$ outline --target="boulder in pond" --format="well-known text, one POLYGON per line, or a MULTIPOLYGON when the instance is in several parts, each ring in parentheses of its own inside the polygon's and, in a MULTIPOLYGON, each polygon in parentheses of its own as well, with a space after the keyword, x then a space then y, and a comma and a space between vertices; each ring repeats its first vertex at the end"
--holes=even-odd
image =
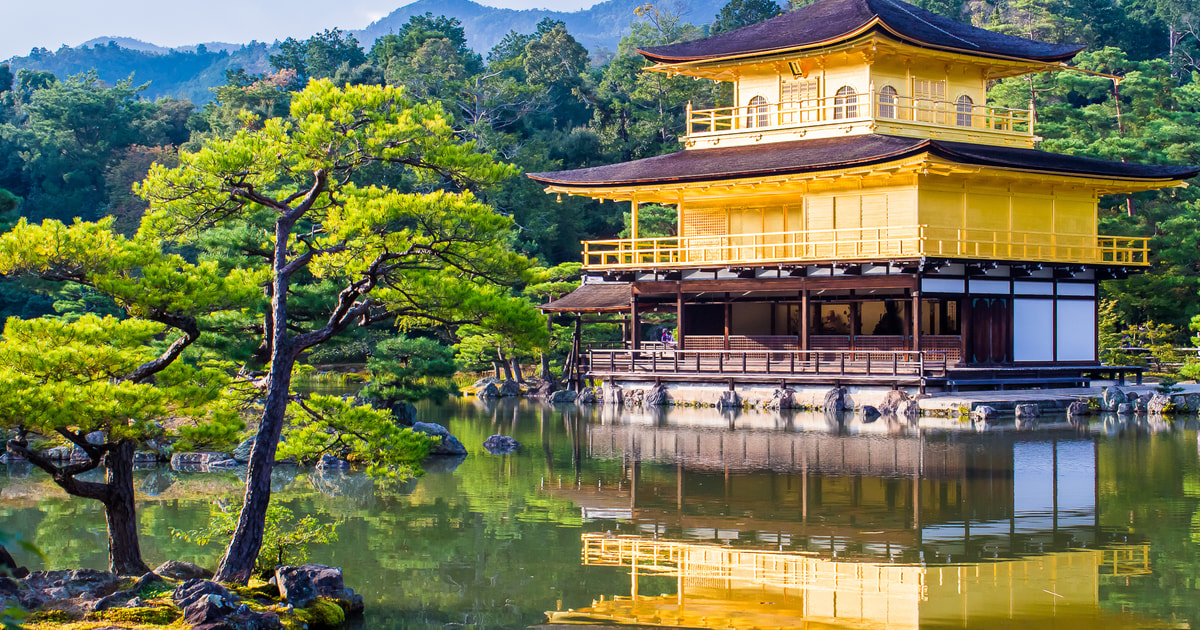
POLYGON ((489 383, 476 391, 476 397, 483 399, 491 399, 500 397, 500 391, 496 383, 489 383))
POLYGON ((516 452, 520 447, 519 442, 510 436, 495 434, 486 439, 483 444, 483 447, 488 453, 496 455, 511 454, 516 452))
POLYGON ((207 472, 213 463, 219 462, 231 459, 228 454, 216 452, 181 452, 172 454, 170 465, 173 470, 185 472, 207 472))
POLYGON ((911 423, 917 422, 921 415, 921 411, 918 402, 912 399, 908 399, 900 403, 897 408, 895 414, 897 418, 904 419, 911 423))
POLYGON ((1148 409, 1148 404, 1151 397, 1150 393, 1142 396, 1136 397, 1133 400, 1136 414, 1143 415, 1147 413, 1148 409))
POLYGON ((796 407, 795 398, 795 391, 787 387, 775 389, 771 399, 765 403, 765 408, 772 410, 777 410, 792 409, 796 407))
POLYGON ((350 463, 333 456, 327 453, 322 455, 315 468, 319 471, 344 471, 352 469, 350 463))
POLYGON ((986 422, 994 422, 998 417, 998 411, 990 406, 982 405, 970 411, 970 416, 973 421, 988 423, 986 422))
POLYGON ((902 390, 891 390, 886 392, 881 402, 878 407, 878 411, 883 415, 896 415, 897 410, 902 402, 908 400, 908 393, 902 390))
POLYGON ((332 600, 338 604, 347 615, 361 613, 363 609, 363 598, 351 589, 344 586, 343 576, 341 568, 315 564, 306 564, 298 566, 278 566, 275 571, 274 581, 279 590, 282 599, 297 608, 307 607, 314 599, 321 598, 332 600))
POLYGON ((1118 404, 1116 411, 1118 415, 1127 416, 1134 414, 1135 409, 1134 405, 1128 402, 1118 404))
POLYGON ((741 401, 737 392, 732 390, 723 391, 717 402, 717 408, 726 409, 741 408, 741 401))
POLYGON ((610 405, 622 405, 624 398, 624 392, 620 386, 612 383, 604 383, 600 389, 600 399, 603 404, 610 405))
POLYGON ((202 580, 210 579, 213 575, 213 572, 193 563, 173 560, 170 560, 163 563, 153 570, 154 573, 160 576, 176 580, 186 581, 195 579, 202 580))
POLYGON ((643 405, 647 407, 655 407, 669 404, 668 392, 665 386, 660 383, 646 390, 643 397, 643 405))
POLYGON ((845 397, 846 391, 844 387, 835 387, 826 392, 823 398, 822 410, 828 413, 839 414, 845 410, 845 397))
POLYGON ((466 455, 467 451, 460 441, 447 430, 444 426, 434 423, 416 422, 412 428, 413 431, 423 433, 432 437, 441 437, 441 443, 431 446, 429 455, 466 455))
POLYGON ((1088 416, 1091 412, 1088 402, 1084 400, 1077 400, 1069 404, 1067 411, 1068 418, 1076 418, 1088 416))
POLYGON ((1200 393, 1189 393, 1185 394, 1185 398, 1188 410, 1194 412, 1200 411, 1200 393))
POLYGON ((476 390, 484 388, 491 384, 495 384, 497 385, 502 381, 498 378, 489 376, 480 379, 475 382, 471 387, 476 390))
POLYGON ((417 409, 413 403, 400 401, 390 404, 389 409, 396 424, 403 426, 412 426, 417 420, 417 409))
POLYGON ((527 396, 531 397, 540 398, 548 400, 557 391, 557 384, 551 380, 542 381, 538 380, 528 391, 527 396))
POLYGON ((876 407, 869 405, 865 405, 860 408, 859 412, 862 418, 862 423, 873 423, 882 415, 876 407))
POLYGON ((579 405, 586 404, 596 404, 599 400, 596 388, 586 387, 580 390, 575 397, 575 403, 579 405))
POLYGON ((1185 412, 1189 410, 1186 394, 1173 394, 1169 396, 1172 402, 1175 406, 1175 410, 1178 412, 1185 412))
POLYGON ((548 403, 555 404, 567 404, 576 402, 577 397, 577 393, 571 390, 559 390, 553 392, 546 399, 548 403))
POLYGON ((1015 410, 1015 414, 1018 420, 1027 419, 1035 419, 1041 417, 1040 409, 1037 404, 1026 403, 1016 405, 1015 410))
POLYGON ((516 397, 521 395, 521 389, 519 384, 513 380, 505 380, 499 387, 498 393, 500 397, 516 397))
POLYGON ((1151 397, 1147 404, 1148 413, 1156 415, 1161 415, 1168 412, 1167 410, 1171 402, 1170 398, 1164 394, 1156 393, 1151 396, 1151 397))
POLYGON ((1119 404, 1127 402, 1127 394, 1117 387, 1114 386, 1104 387, 1101 398, 1102 409, 1106 411, 1116 411, 1119 404))

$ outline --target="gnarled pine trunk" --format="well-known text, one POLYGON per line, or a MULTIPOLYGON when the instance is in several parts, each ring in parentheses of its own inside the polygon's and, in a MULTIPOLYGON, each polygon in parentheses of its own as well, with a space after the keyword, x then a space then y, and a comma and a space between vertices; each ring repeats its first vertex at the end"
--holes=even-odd
POLYGON ((132 440, 121 440, 106 456, 106 477, 107 493, 103 500, 107 525, 110 570, 119 575, 142 575, 150 570, 142 559, 139 542, 133 479, 133 460, 135 445, 132 440))
POLYGON ((267 509, 271 498, 270 479, 289 401, 290 380, 296 357, 292 340, 287 334, 287 297, 289 285, 287 266, 287 242, 293 222, 282 219, 276 223, 275 248, 271 292, 271 361, 268 376, 268 389, 255 444, 250 455, 244 501, 234 533, 214 576, 214 580, 245 584, 252 575, 262 543, 267 509))

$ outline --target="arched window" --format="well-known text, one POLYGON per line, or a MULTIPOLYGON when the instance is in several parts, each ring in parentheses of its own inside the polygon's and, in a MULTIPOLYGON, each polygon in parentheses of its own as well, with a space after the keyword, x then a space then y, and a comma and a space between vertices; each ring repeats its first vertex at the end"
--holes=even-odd
POLYGON ((956 126, 970 127, 973 126, 973 115, 974 104, 972 99, 966 95, 961 95, 956 101, 956 126))
POLYGON ((747 109, 746 128, 763 127, 770 126, 769 106, 765 98, 761 96, 755 96, 750 101, 747 109))
POLYGON ((843 86, 836 91, 834 100, 833 119, 841 119, 856 118, 858 115, 857 103, 858 101, 856 91, 850 86, 843 86))
POLYGON ((885 86, 879 91, 878 100, 878 117, 883 118, 896 118, 897 90, 891 86, 885 86))

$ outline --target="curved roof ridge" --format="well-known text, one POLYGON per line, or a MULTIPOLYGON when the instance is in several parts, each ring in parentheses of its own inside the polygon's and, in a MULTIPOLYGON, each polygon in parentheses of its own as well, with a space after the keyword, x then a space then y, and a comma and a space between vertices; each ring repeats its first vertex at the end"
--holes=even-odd
POLYGON ((1000 57, 1046 62, 1067 61, 1081 50, 1083 46, 1042 42, 1008 35, 969 25, 898 0, 819 0, 794 11, 736 30, 693 41, 639 49, 640 53, 655 62, 673 63, 765 54, 828 44, 862 32, 878 21, 891 36, 919 45, 1000 57))

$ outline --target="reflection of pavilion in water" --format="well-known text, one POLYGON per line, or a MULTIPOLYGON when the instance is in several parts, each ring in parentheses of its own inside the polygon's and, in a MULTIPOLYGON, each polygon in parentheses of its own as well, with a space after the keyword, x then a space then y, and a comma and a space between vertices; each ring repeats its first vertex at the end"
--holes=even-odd
POLYGON ((631 569, 631 595, 601 598, 583 609, 548 612, 549 624, 608 624, 700 628, 830 628, 1015 627, 1032 628, 1169 627, 1146 619, 1101 611, 1099 593, 1102 580, 1149 573, 1148 546, 1129 546, 1115 549, 1062 551, 1027 558, 960 565, 933 566, 828 560, 810 554, 740 549, 717 545, 666 541, 646 538, 587 534, 583 535, 583 564, 631 569), (655 576, 675 579, 674 595, 648 596, 640 591, 641 581, 655 576))
POLYGON ((849 435, 823 431, 755 430, 738 420, 739 427, 672 424, 668 422, 588 424, 579 439, 591 460, 621 460, 621 479, 551 490, 580 504, 585 519, 618 519, 617 531, 680 538, 813 551, 837 557, 853 556, 913 561, 970 560, 1099 544, 1095 443, 1074 436, 946 433, 927 435, 849 435))

